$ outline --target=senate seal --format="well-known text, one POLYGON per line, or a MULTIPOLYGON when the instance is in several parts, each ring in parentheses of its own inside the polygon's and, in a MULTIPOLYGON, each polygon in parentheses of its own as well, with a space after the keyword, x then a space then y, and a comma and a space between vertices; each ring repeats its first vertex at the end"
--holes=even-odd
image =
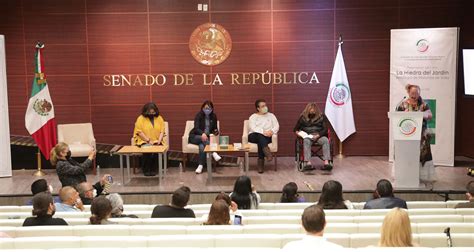
POLYGON ((229 56, 231 52, 232 46, 232 41, 229 33, 220 25, 212 23, 206 23, 199 26, 195 29, 191 35, 189 42, 189 48, 192 55, 195 60, 204 65, 209 66, 213 66, 218 65, 225 61, 229 56))

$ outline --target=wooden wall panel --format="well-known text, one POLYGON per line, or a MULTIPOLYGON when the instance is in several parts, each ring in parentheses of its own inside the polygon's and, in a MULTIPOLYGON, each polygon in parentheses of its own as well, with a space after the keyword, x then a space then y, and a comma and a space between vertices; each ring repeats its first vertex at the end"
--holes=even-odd
MULTIPOLYGON (((357 132, 346 141, 344 152, 350 155, 388 155, 388 122, 387 117, 389 90, 390 29, 399 28, 440 27, 461 26, 461 47, 474 47, 473 16, 474 4, 468 0, 438 0, 430 1, 390 0, 383 1, 369 0, 238 0, 69 0, 4 0, 0 9, 0 34, 6 34, 8 88, 12 134, 27 134, 24 125, 24 114, 30 91, 34 67, 34 43, 39 40, 47 43, 44 51, 46 73, 56 111, 57 123, 92 122, 98 142, 129 144, 135 120, 145 102, 156 101, 163 116, 170 123, 171 149, 180 149, 185 120, 192 120, 205 99, 213 100, 224 134, 231 136, 231 142, 241 142, 243 121, 253 112, 255 99, 264 98, 281 123, 279 139, 281 155, 293 155, 293 125, 307 102, 316 101, 323 111, 335 56, 338 36, 342 33, 344 40, 344 55, 352 92, 357 132), (219 66, 209 67, 197 63, 190 54, 188 46, 189 36, 196 27, 210 21, 220 24, 228 30, 234 42, 231 56, 219 66), (320 84, 274 85, 263 85, 261 79, 250 85, 231 85, 230 73, 259 72, 317 72, 320 84), (104 87, 104 74, 165 74, 167 82, 164 86, 104 87), (173 74, 194 73, 193 85, 173 85, 173 74), (206 74, 210 82, 218 73, 224 85, 204 85, 202 74, 206 74), (197 11, 197 4, 208 4, 209 12, 197 11)), ((457 116, 456 153, 474 156, 472 152, 472 118, 461 119, 457 116)), ((459 87, 458 114, 468 114, 473 108, 472 99, 462 96, 463 89, 459 87)))

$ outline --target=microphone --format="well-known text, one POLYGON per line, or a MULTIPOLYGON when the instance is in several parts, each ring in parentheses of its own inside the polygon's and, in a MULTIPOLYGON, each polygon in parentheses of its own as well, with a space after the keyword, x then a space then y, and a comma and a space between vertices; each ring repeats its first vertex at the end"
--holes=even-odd
POLYGON ((395 111, 398 111, 398 108, 406 98, 406 96, 404 96, 397 104, 395 108, 395 111))
POLYGON ((448 247, 452 247, 452 240, 450 232, 450 227, 447 227, 444 231, 444 232, 447 236, 447 243, 448 247))

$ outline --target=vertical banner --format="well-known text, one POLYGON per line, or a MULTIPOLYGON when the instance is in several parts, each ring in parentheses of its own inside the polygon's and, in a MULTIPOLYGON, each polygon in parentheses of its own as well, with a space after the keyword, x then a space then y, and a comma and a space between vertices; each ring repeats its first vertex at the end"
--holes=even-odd
MULTIPOLYGON (((434 164, 437 165, 454 166, 455 114, 457 70, 458 42, 459 28, 430 28, 426 29, 391 29, 390 83, 390 106, 389 111, 395 111, 396 106, 407 96, 405 85, 409 83, 419 85, 421 89, 421 96, 430 107, 433 117, 427 124, 428 129, 433 135, 431 146, 434 164)), ((390 129, 389 152, 389 160, 393 162, 393 135, 390 129)))
POLYGON ((0 122, 1 120, 0 127, 0 177, 8 177, 12 176, 11 154, 10 143, 9 119, 7 85, 6 66, 5 38, 4 35, 0 35, 0 122))

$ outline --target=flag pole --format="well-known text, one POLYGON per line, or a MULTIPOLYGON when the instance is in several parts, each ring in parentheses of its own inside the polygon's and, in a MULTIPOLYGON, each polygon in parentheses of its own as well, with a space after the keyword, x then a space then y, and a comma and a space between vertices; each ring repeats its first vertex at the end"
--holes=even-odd
POLYGON ((41 160, 41 153, 39 148, 38 146, 38 150, 36 154, 37 156, 37 171, 33 173, 34 176, 41 177, 46 175, 47 174, 42 171, 41 160))
MULTIPOLYGON (((344 158, 343 151, 343 145, 342 140, 341 142, 339 138, 338 140, 339 140, 338 152, 338 156, 337 154, 336 157, 342 159, 340 158, 344 158)), ((338 41, 338 46, 341 46, 343 43, 342 35, 340 33, 338 41)))

